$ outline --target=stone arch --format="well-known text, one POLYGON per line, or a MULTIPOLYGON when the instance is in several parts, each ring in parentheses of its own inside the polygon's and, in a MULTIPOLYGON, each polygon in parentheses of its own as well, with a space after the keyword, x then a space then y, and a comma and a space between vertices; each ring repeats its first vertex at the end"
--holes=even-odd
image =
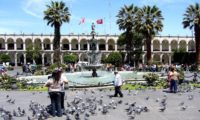
POLYGON ((35 59, 35 63, 38 64, 40 64, 41 66, 42 62, 42 54, 40 53, 38 53, 38 57, 39 58, 35 59))
POLYGON ((86 53, 82 53, 81 55, 80 53, 80 57, 79 60, 82 61, 88 61, 88 55, 86 53))
POLYGON ((69 50, 69 40, 67 39, 62 39, 62 50, 69 50))
POLYGON ((108 45, 108 50, 115 50, 115 41, 113 39, 109 39, 107 43, 108 45))
POLYGON ((178 42, 176 40, 172 40, 171 43, 171 51, 174 51, 178 49, 178 42))
POLYGON ((87 46, 88 48, 87 44, 87 40, 85 39, 81 39, 80 44, 80 50, 87 50, 87 46))
POLYGON ((72 39, 71 42, 72 50, 78 50, 78 40, 76 39, 72 39))
POLYGON ((162 51, 169 51, 169 44, 168 40, 163 40, 162 43, 162 51))
POLYGON ((181 40, 179 44, 179 50, 187 51, 186 50, 186 41, 185 40, 181 40))
POLYGON ((51 42, 49 38, 45 38, 43 41, 44 50, 51 50, 51 42))
POLYGON ((154 40, 153 43, 153 51, 160 51, 160 44, 159 40, 154 40))
POLYGON ((99 46, 99 50, 106 50, 106 40, 104 39, 99 39, 98 42, 99 46))
POLYGON ((122 46, 118 45, 118 42, 119 38, 117 41, 117 50, 120 50, 118 51, 123 50, 125 49, 125 45, 120 45, 122 46))
POLYGON ((49 66, 51 63, 51 53, 45 53, 44 56, 44 60, 45 66, 49 66))
POLYGON ((15 63, 15 52, 10 52, 6 53, 10 56, 10 63, 13 64, 15 63))
POLYGON ((169 55, 167 54, 163 54, 162 57, 162 63, 166 64, 167 62, 169 65, 169 55))
POLYGON ((195 51, 195 42, 192 40, 191 39, 188 43, 188 51, 195 51))
POLYGON ((24 61, 25 63, 24 58, 24 54, 20 52, 21 53, 17 53, 17 65, 20 65, 25 64, 24 61))
POLYGON ((25 42, 26 50, 28 50, 26 49, 33 45, 33 43, 31 39, 29 38, 27 39, 25 39, 25 42))
POLYGON ((37 38, 34 40, 34 47, 38 47, 40 50, 42 47, 42 43, 41 39, 37 38))
POLYGON ((0 39, 0 50, 5 50, 5 39, 1 38, 0 39))
POLYGON ((8 50, 14 50, 14 39, 10 38, 8 38, 7 41, 7 46, 8 50))
POLYGON ((158 54, 154 54, 153 57, 153 61, 160 62, 160 55, 158 54))
POLYGON ((16 41, 17 50, 23 50, 23 40, 21 38, 17 38, 16 41))

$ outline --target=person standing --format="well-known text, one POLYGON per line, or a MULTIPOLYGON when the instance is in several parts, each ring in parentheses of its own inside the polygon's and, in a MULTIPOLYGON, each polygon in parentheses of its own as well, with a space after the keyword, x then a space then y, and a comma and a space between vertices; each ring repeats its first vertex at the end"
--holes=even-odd
POLYGON ((171 74, 170 87, 170 92, 176 93, 177 91, 177 86, 179 78, 179 76, 180 76, 178 72, 176 71, 175 66, 172 66, 171 68, 172 76, 171 74))
POLYGON ((63 84, 62 83, 61 96, 61 108, 64 112, 65 107, 64 106, 65 92, 65 87, 68 83, 68 81, 66 77, 63 73, 63 69, 61 68, 59 71, 60 77, 61 75, 60 79, 63 84))
POLYGON ((61 75, 59 71, 57 70, 55 71, 54 71, 51 79, 47 79, 49 80, 45 83, 45 85, 43 86, 48 87, 48 91, 50 96, 51 104, 52 107, 51 108, 52 116, 56 116, 60 117, 62 116, 61 101, 61 95, 62 87, 63 83, 60 78, 61 78, 61 75))
POLYGON ((114 80, 115 92, 114 97, 117 97, 119 93, 120 97, 123 97, 123 95, 121 91, 121 87, 123 83, 122 79, 120 75, 119 73, 118 75, 118 71, 116 71, 114 72, 115 76, 115 82, 114 80))

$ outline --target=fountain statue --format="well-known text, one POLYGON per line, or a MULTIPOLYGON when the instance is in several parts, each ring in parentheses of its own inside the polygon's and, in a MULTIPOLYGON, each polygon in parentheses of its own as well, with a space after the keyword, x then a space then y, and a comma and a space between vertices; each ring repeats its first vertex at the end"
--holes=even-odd
POLYGON ((98 76, 96 70, 102 67, 102 64, 100 64, 101 56, 101 52, 97 50, 97 41, 95 39, 95 33, 96 35, 95 30, 95 26, 93 22, 91 28, 92 29, 91 36, 92 34, 92 39, 88 41, 90 47, 90 51, 87 52, 88 62, 89 64, 83 67, 88 70, 92 70, 92 77, 96 77, 98 76))

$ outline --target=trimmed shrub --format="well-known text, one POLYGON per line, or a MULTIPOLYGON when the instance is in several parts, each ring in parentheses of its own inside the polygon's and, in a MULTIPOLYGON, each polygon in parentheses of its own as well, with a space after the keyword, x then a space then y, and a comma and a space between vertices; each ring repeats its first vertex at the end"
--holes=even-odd
POLYGON ((143 75, 143 77, 146 81, 148 86, 154 86, 156 81, 160 80, 159 79, 159 76, 157 74, 153 73, 150 73, 143 75))

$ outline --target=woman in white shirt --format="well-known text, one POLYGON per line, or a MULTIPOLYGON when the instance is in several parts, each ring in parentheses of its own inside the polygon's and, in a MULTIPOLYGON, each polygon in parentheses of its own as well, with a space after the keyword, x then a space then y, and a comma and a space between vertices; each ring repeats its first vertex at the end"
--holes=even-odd
POLYGON ((62 116, 61 101, 61 92, 63 88, 64 83, 65 82, 61 81, 60 77, 61 79, 61 71, 57 70, 52 73, 52 78, 48 79, 48 80, 45 84, 45 85, 43 86, 48 87, 48 91, 50 96, 52 109, 51 111, 52 116, 56 116, 60 117, 62 116))

